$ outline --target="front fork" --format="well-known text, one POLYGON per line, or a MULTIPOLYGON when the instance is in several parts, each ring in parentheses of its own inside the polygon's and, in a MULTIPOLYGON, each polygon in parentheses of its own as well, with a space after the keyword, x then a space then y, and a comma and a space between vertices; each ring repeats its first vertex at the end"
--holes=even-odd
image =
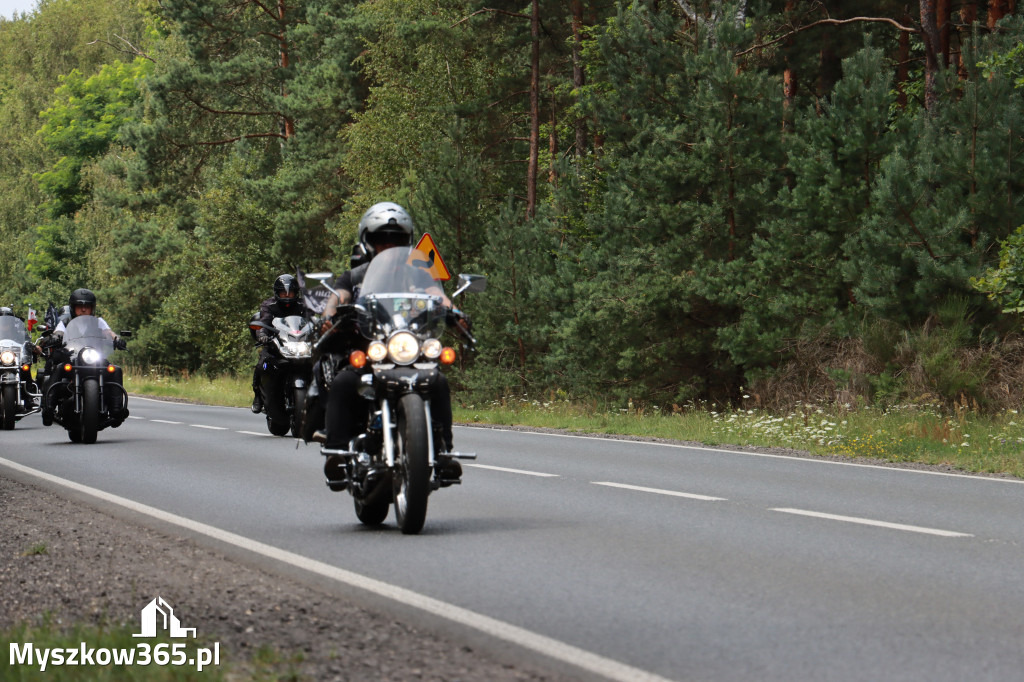
MULTIPOLYGON (((386 397, 381 404, 383 440, 386 463, 389 468, 393 468, 395 464, 394 441, 392 426, 390 405, 386 397)), ((429 399, 423 399, 427 427, 428 465, 433 468, 435 464, 435 457, 433 441, 433 424, 429 399)))

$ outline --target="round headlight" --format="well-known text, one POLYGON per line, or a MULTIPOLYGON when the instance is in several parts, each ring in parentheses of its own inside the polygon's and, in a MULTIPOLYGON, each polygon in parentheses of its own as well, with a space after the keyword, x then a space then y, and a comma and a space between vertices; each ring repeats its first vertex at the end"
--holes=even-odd
POLYGON ((101 359, 101 354, 96 350, 92 348, 86 348, 81 351, 80 357, 82 361, 88 364, 97 364, 101 359))
POLYGON ((385 359, 387 355, 387 348, 384 343, 378 341, 374 341, 369 344, 367 351, 367 357, 373 362, 379 362, 385 359))
POLYGON ((422 349, 424 356, 430 359, 436 359, 441 353, 442 347, 441 343, 438 339, 432 338, 424 341, 422 349))
POLYGON ((391 358, 395 363, 404 365, 414 362, 418 357, 420 352, 419 343, 415 336, 408 332, 398 332, 388 340, 388 352, 391 358))
POLYGON ((4 365, 13 365, 16 360, 15 354, 11 351, 7 350, 0 353, 0 362, 4 365))

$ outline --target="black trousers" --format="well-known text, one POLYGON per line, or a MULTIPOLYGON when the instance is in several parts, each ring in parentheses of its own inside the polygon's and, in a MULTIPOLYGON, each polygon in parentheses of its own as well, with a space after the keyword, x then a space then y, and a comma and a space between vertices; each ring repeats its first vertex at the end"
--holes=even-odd
MULTIPOLYGON (((327 434, 326 448, 347 450, 351 439, 357 435, 355 423, 356 410, 361 407, 360 403, 363 399, 358 394, 361 373, 349 366, 337 372, 331 384, 325 415, 325 423, 327 434)), ((453 420, 449 384, 447 378, 439 372, 438 377, 431 390, 430 399, 432 417, 442 425, 444 444, 447 450, 451 450, 453 446, 452 424, 453 420)))

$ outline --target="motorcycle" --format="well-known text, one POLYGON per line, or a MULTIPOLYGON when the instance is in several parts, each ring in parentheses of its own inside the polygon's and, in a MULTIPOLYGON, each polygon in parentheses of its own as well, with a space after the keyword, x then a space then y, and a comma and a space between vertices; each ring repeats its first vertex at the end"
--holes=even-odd
POLYGON ((40 410, 38 404, 41 395, 31 377, 31 368, 35 358, 34 348, 24 322, 15 316, 5 315, 0 318, 0 428, 7 430, 14 430, 15 422, 40 410))
POLYGON ((260 385, 269 432, 276 436, 284 436, 290 431, 295 438, 300 436, 301 413, 310 379, 313 364, 311 342, 314 327, 313 323, 300 315, 272 319, 272 326, 255 319, 249 323, 250 330, 255 332, 261 330, 271 333, 270 341, 266 344, 273 356, 265 362, 260 385))
MULTIPOLYGON (((63 339, 63 348, 54 350, 54 358, 64 361, 57 363, 47 381, 44 403, 53 407, 52 420, 67 429, 71 442, 89 444, 96 443, 98 430, 119 427, 127 416, 127 394, 121 382, 121 369, 109 361, 115 349, 114 342, 107 332, 100 328, 99 319, 90 315, 79 315, 67 323, 63 339)), ((131 337, 131 332, 123 331, 119 334, 124 339, 131 337)), ((44 426, 49 424, 44 411, 44 426)))
MULTIPOLYGON (((361 372, 359 390, 362 405, 354 419, 359 431, 346 452, 321 447, 322 455, 346 455, 343 478, 327 481, 333 491, 348 489, 353 498, 356 516, 366 526, 383 523, 393 502, 397 524, 404 534, 418 534, 424 526, 429 493, 462 481, 449 473, 452 459, 476 459, 475 453, 444 452, 443 425, 432 418, 429 395, 440 374, 439 365, 451 365, 455 360, 454 348, 443 347, 439 337, 451 315, 441 295, 425 291, 438 287, 425 271, 411 265, 419 252, 403 247, 393 247, 378 255, 369 265, 356 303, 340 307, 329 328, 313 346, 317 361, 305 418, 314 423, 322 422, 323 402, 335 373, 349 364, 361 372), (345 358, 333 333, 353 322, 364 340, 365 350, 352 350, 345 358)), ((459 286, 452 298, 468 291, 484 291, 487 278, 476 275, 459 275, 459 286)), ((456 326, 470 349, 476 342, 464 327, 456 326)), ((308 422, 304 426, 304 438, 309 441, 313 430, 308 422)), ((328 275, 307 275, 321 280, 326 287, 328 275)))

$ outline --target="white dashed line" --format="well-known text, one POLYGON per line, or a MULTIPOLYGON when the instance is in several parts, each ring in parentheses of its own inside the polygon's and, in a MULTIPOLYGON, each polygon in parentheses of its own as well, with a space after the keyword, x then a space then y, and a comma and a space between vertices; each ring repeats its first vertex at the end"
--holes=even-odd
POLYGON ((157 423, 162 423, 167 424, 178 425, 183 424, 181 423, 183 422, 158 419, 151 419, 150 421, 157 423))
POLYGON ((595 485, 598 485, 663 495, 679 497, 704 501, 726 501, 726 498, 717 497, 669 490, 659 489, 618 483, 608 482, 591 482, 595 485))
POLYGON ((502 467, 478 464, 463 464, 463 466, 506 472, 539 477, 560 477, 556 474, 538 472, 502 467))
POLYGON ((227 430, 227 427, 212 426, 208 425, 196 424, 191 424, 190 426, 197 428, 207 429, 212 430, 227 430))
POLYGON ((851 523, 920 533, 948 537, 973 537, 973 535, 965 533, 881 521, 854 517, 845 516, 788 508, 773 508, 772 511, 851 523))
POLYGON ((249 435, 263 437, 273 437, 271 434, 267 433, 256 432, 240 430, 235 432, 240 434, 249 435))

